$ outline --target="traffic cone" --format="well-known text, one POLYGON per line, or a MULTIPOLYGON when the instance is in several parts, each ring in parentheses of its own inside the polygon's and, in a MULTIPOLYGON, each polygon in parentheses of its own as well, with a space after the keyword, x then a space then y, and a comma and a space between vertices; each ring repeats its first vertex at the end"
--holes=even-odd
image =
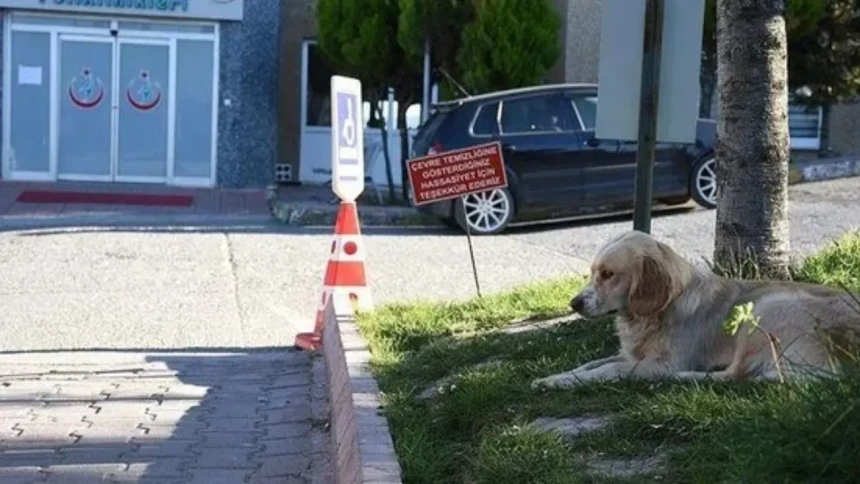
POLYGON ((306 350, 317 350, 322 344, 322 335, 325 323, 325 310, 331 295, 337 292, 344 294, 352 301, 353 310, 370 310, 373 306, 367 282, 364 263, 365 259, 365 252, 360 230, 356 204, 352 202, 341 202, 338 211, 333 239, 330 250, 330 255, 323 284, 322 293, 316 314, 314 332, 297 334, 295 345, 306 350))

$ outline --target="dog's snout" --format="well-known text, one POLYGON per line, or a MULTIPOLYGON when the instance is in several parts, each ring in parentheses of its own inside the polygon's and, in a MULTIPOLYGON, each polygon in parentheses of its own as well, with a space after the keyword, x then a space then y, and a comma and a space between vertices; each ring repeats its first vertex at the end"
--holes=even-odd
POLYGON ((583 309, 584 303, 584 299, 581 294, 574 297, 570 302, 570 306, 573 311, 580 313, 583 309))

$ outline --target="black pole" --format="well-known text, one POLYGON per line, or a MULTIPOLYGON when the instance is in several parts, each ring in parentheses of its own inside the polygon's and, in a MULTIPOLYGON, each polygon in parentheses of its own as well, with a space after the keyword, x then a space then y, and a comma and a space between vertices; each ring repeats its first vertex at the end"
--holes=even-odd
POLYGON ((659 92, 663 22, 664 0, 646 0, 646 6, 644 32, 637 148, 637 162, 634 198, 634 230, 650 233, 651 229, 652 195, 653 191, 653 170, 656 146, 656 138, 659 92))
POLYGON ((466 196, 463 196, 461 201, 463 206, 463 214, 465 223, 465 227, 470 257, 478 299, 482 297, 478 274, 476 264, 472 242, 470 226, 468 216, 466 213, 465 201, 466 203, 466 196))

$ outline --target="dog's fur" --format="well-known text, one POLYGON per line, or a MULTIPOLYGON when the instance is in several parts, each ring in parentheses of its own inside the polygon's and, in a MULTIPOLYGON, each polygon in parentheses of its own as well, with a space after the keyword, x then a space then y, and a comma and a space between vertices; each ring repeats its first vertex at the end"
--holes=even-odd
POLYGON ((616 355, 589 362, 573 370, 533 381, 533 388, 569 388, 584 382, 631 378, 656 379, 670 377, 690 380, 709 377, 724 380, 757 379, 772 380, 790 376, 832 374, 841 352, 833 348, 836 341, 840 348, 853 344, 860 333, 860 306, 845 291, 820 285, 765 280, 753 281, 734 280, 718 276, 705 267, 695 267, 665 244, 642 232, 630 231, 608 242, 592 263, 590 281, 582 291, 571 300, 571 308, 588 319, 615 313, 620 350, 616 355), (724 328, 734 306, 752 302, 757 325, 746 323, 733 334, 724 328))

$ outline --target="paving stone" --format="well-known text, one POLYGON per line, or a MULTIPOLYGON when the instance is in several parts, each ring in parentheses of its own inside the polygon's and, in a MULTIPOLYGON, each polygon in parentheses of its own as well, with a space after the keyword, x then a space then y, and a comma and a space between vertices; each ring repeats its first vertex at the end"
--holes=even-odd
POLYGON ((302 400, 307 401, 310 391, 310 385, 301 385, 303 386, 282 387, 268 392, 265 396, 270 402, 281 399, 282 400, 294 400, 292 401, 302 400), (296 398, 300 396, 300 400, 296 398))
POLYGON ((311 378, 310 371, 305 371, 300 373, 288 374, 280 376, 272 380, 270 384, 267 388, 269 390, 273 390, 296 387, 297 386, 306 386, 311 384, 311 378))
POLYGON ((309 470, 311 463, 310 458, 304 455, 294 455, 287 454, 283 455, 267 456, 261 460, 261 465, 257 471, 257 475, 262 477, 295 476, 303 474, 309 470))
POLYGON ((207 396, 210 387, 195 385, 178 383, 176 384, 169 385, 164 393, 165 398, 176 399, 201 399, 207 396))
POLYGON ((92 464, 112 462, 121 462, 121 457, 131 451, 134 446, 127 444, 122 444, 107 446, 90 446, 78 444, 72 447, 62 448, 57 452, 62 458, 62 465, 73 464, 92 464))
POLYGON ((139 461, 145 459, 151 459, 163 457, 188 458, 195 456, 193 449, 199 442, 193 439, 181 440, 171 439, 158 443, 137 444, 137 439, 132 439, 135 444, 134 448, 124 455, 124 460, 130 462, 139 461))
POLYGON ((199 469, 191 472, 190 478, 187 482, 190 484, 229 484, 244 483, 251 471, 245 470, 221 469, 199 469))
POLYGON ((43 473, 39 466, 25 465, 17 465, 15 466, 0 466, 0 481, 4 484, 9 484, 43 482, 48 478, 47 474, 43 473))
POLYGON ((267 440, 261 441, 262 449, 260 456, 284 455, 289 454, 307 454, 311 449, 311 442, 306 437, 296 437, 273 440, 267 440))
POLYGON ((103 481, 110 474, 122 471, 126 466, 123 464, 89 464, 87 465, 57 465, 48 467, 43 471, 49 476, 45 482, 53 484, 90 484, 103 481))
POLYGON ((201 431, 208 432, 248 432, 259 431, 258 426, 260 421, 254 418, 254 414, 250 413, 250 418, 207 418, 206 421, 207 427, 201 431))
POLYGON ((201 409, 201 399, 193 398, 175 398, 174 397, 161 399, 158 404, 149 408, 149 413, 153 413, 157 414, 164 411, 190 411, 194 409, 201 409))
MULTIPOLYGON (((0 467, 45 467, 61 463, 62 456, 53 449, 38 449, 30 448, 28 449, 16 449, 0 452, 0 467)), ((4 482, 1 478, 0 482, 4 482)))
POLYGON ((142 421, 150 408, 158 405, 158 400, 115 401, 106 400, 97 403, 92 406, 96 409, 96 414, 99 419, 123 419, 121 420, 134 419, 142 421))
MULTIPOLYGON (((3 426, 10 423, 11 419, 18 419, 16 418, 26 419, 39 410, 44 405, 39 402, 26 403, 24 404, 5 402, 7 403, 0 402, 0 422, 3 422, 3 426)), ((10 428, 13 425, 9 425, 10 428)))
POLYGON ((42 409, 34 410, 30 417, 29 421, 37 424, 70 425, 76 425, 84 422, 86 418, 95 416, 95 408, 76 405, 70 406, 52 404, 42 409))
POLYGON ((313 411, 310 405, 306 404, 304 405, 295 405, 285 408, 271 410, 267 410, 262 412, 264 424, 269 424, 292 423, 311 420, 313 415, 313 411))
POLYGON ((266 425, 262 427, 265 431, 264 440, 281 439, 297 437, 305 437, 310 433, 311 427, 309 423, 286 423, 284 424, 266 425))
MULTIPOLYGON (((152 477, 183 478, 187 475, 186 469, 194 463, 194 458, 163 458, 146 462, 142 462, 130 463, 128 467, 124 472, 128 474, 152 477)), ((124 473, 117 472, 118 477, 124 473)))
POLYGON ((151 422, 141 423, 140 427, 148 440, 184 439, 195 438, 201 431, 205 429, 205 422, 198 420, 181 421, 181 420, 172 424, 161 425, 157 422, 151 422))
POLYGON ((235 469, 252 469, 256 466, 251 460, 252 450, 250 449, 224 447, 222 448, 203 448, 197 450, 198 454, 191 468, 235 469))
POLYGON ((78 439, 70 435, 74 432, 83 430, 88 426, 84 423, 72 425, 58 425, 46 423, 20 422, 13 428, 21 432, 16 437, 5 440, 0 444, 0 448, 15 448, 53 445, 62 446, 67 445, 78 439))
POLYGON ((199 448, 210 447, 216 448, 221 447, 255 448, 258 441, 264 434, 259 431, 255 432, 207 432, 201 433, 199 442, 199 448))
POLYGON ((206 414, 210 418, 254 418, 259 411, 261 405, 255 401, 254 402, 232 403, 227 403, 211 406, 206 414))
POLYGON ((306 484, 307 480, 303 478, 299 477, 280 476, 274 477, 255 476, 251 478, 249 482, 252 484, 306 484))

